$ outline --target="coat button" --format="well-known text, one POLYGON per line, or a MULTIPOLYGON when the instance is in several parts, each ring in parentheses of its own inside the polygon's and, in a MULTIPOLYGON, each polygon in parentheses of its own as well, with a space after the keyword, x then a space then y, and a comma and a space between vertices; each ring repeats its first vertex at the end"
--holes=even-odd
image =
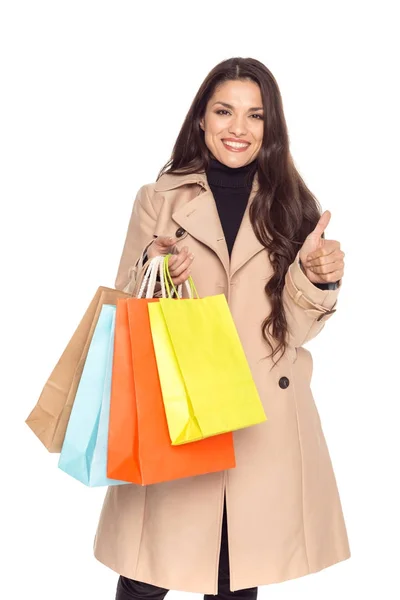
POLYGON ((280 388, 285 389, 289 386, 289 382, 290 383, 288 378, 284 376, 279 379, 279 384, 280 388))
POLYGON ((178 237, 178 238, 183 236, 186 231, 186 230, 181 227, 176 230, 175 236, 178 237))

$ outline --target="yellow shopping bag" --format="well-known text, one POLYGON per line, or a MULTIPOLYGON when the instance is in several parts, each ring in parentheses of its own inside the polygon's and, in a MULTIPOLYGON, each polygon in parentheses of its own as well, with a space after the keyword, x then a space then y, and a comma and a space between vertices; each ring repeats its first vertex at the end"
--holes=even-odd
MULTIPOLYGON (((180 299, 177 293, 177 299, 171 298, 166 258, 163 264, 169 298, 160 298, 158 303, 149 303, 148 307, 154 347, 168 426, 172 445, 178 445, 243 428, 263 422, 267 419, 227 302, 223 294, 201 298, 180 299)), ((195 292, 194 281, 190 280, 191 290, 195 292)))

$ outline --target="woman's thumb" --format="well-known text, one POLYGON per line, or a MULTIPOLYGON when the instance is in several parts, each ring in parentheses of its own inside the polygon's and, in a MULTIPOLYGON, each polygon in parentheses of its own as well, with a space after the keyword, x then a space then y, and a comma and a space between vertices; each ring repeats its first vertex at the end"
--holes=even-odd
POLYGON ((155 241, 159 246, 163 247, 168 248, 173 245, 174 245, 176 239, 171 236, 158 236, 155 241))
POLYGON ((316 235, 320 238, 322 234, 328 225, 331 218, 331 214, 329 210, 326 210, 321 216, 315 228, 311 234, 316 235))

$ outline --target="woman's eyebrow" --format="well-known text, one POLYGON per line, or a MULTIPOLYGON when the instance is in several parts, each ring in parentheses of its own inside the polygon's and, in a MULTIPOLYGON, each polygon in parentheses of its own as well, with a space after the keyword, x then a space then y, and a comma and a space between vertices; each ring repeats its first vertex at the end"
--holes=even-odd
MULTIPOLYGON (((232 111, 234 108, 234 107, 228 103, 218 101, 212 104, 213 107, 215 104, 220 104, 227 108, 231 109, 232 111)), ((263 110, 263 107, 252 107, 247 110, 251 111, 256 111, 263 110)))

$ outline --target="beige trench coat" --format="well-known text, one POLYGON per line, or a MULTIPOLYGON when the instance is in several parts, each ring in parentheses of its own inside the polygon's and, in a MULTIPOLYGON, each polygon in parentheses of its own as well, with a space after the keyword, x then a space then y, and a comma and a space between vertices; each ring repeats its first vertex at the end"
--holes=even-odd
POLYGON ((143 276, 142 252, 155 236, 181 234, 177 247, 188 245, 194 256, 192 275, 200 296, 225 293, 268 418, 266 422, 234 433, 236 469, 149 486, 131 485, 108 487, 94 544, 95 557, 119 574, 168 589, 211 594, 217 594, 219 557, 224 495, 226 491, 231 590, 276 583, 314 573, 350 557, 348 539, 335 477, 317 409, 311 392, 312 356, 302 345, 317 335, 332 316, 340 288, 326 292, 314 286, 300 269, 297 257, 287 272, 283 300, 290 331, 290 348, 273 369, 268 347, 261 334, 261 324, 271 308, 263 287, 272 274, 268 253, 254 235, 247 211, 259 184, 256 174, 246 210, 235 242, 230 260, 215 202, 204 173, 188 175, 164 174, 158 181, 141 187, 135 200, 115 286, 122 290, 133 278, 136 290, 143 276), (289 379, 289 386, 282 389, 278 383, 283 376, 289 379))

